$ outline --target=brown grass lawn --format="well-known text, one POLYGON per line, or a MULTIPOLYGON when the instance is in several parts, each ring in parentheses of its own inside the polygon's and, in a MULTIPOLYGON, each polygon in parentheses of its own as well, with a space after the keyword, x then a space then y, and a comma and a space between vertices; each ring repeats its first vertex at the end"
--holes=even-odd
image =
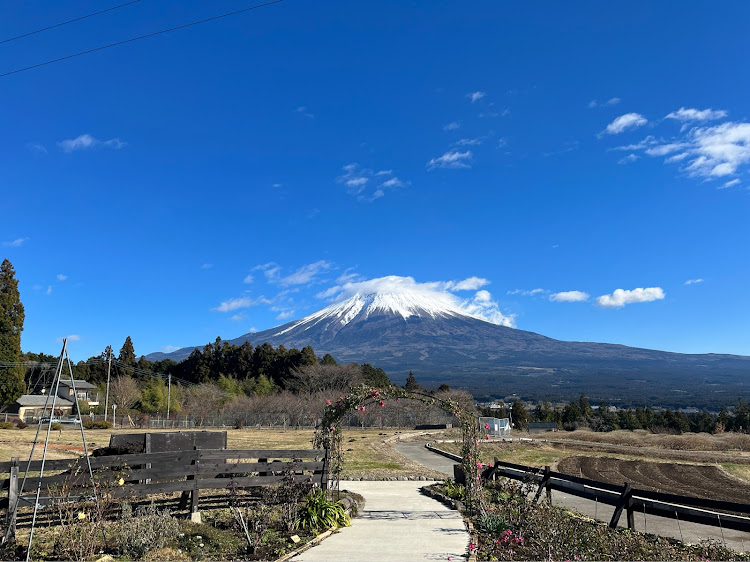
MULTIPOLYGON (((345 430, 343 439, 344 459, 343 478, 360 477, 376 478, 394 476, 422 476, 441 479, 441 475, 411 461, 396 451, 393 445, 404 432, 391 430, 345 430)), ((312 449, 313 430, 275 430, 250 428, 238 430, 227 429, 229 449, 312 449)), ((8 461, 15 455, 24 461, 28 458, 37 429, 29 427, 23 430, 0 430, 0 461, 8 461)), ((62 431, 51 431, 50 444, 47 455, 48 459, 72 458, 83 454, 83 447, 80 430, 66 426, 62 431)), ((137 429, 125 430, 86 430, 85 437, 89 450, 108 445, 111 433, 138 433, 137 429)), ((41 459, 42 444, 36 446, 34 458, 41 459)), ((40 435, 40 442, 44 442, 44 431, 40 435)), ((151 430, 151 432, 161 432, 169 430, 151 430)))

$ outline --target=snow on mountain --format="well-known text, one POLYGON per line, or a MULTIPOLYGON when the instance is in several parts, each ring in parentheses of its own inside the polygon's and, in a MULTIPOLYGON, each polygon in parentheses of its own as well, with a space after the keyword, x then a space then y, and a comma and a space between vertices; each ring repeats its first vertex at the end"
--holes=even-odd
POLYGON ((302 326, 306 330, 324 321, 337 320, 342 327, 356 320, 364 321, 372 315, 381 314, 388 314, 402 317, 405 320, 413 316, 436 319, 442 317, 461 316, 483 320, 467 312, 454 303, 452 298, 441 298, 415 291, 403 291, 396 293, 385 293, 357 294, 341 302, 335 303, 297 321, 285 326, 283 330, 276 332, 273 336, 280 336, 302 326))

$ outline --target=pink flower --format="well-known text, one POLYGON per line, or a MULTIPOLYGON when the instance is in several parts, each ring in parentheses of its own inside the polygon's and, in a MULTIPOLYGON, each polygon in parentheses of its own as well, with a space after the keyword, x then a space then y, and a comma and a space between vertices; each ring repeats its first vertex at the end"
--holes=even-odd
POLYGON ((329 398, 327 401, 326 399, 326 404, 329 405, 331 405, 331 401, 329 398))
POLYGON ((470 543, 469 546, 470 551, 472 551, 472 552, 476 549, 476 545, 474 543, 470 543))
POLYGON ((483 463, 480 461, 477 462, 477 467, 480 469, 484 468, 483 467, 483 463))
POLYGON ((484 426, 485 429, 489 430, 490 428, 489 424, 487 423, 485 423, 484 426))
POLYGON ((486 434, 486 439, 489 440, 490 438, 490 434, 486 434))
POLYGON ((383 407, 385 406, 385 402, 381 400, 380 402, 380 406, 383 407))
POLYGON ((335 426, 331 426, 330 429, 331 431, 335 431, 336 430, 335 426))

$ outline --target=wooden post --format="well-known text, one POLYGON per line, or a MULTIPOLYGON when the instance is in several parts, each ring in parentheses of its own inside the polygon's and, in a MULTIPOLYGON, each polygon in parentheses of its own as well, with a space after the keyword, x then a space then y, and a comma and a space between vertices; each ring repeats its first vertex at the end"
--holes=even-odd
MULTIPOLYGON (((147 454, 151 454, 151 434, 147 432, 145 436, 144 452, 147 454)), ((152 469, 152 464, 150 463, 145 464, 145 469, 152 469)), ((151 484, 151 479, 149 478, 144 481, 145 484, 151 484)))
POLYGON ((539 484, 539 486, 534 498, 535 503, 540 499, 543 488, 546 492, 547 501, 551 502, 550 472, 550 466, 546 465, 544 470, 544 474, 539 484))
POLYGON ((329 463, 329 449, 326 447, 323 462, 323 468, 321 478, 321 490, 328 490, 328 485, 329 477, 328 479, 329 463))
POLYGON ((623 491, 616 505, 616 507, 609 525, 610 528, 616 528, 623 509, 628 508, 628 521, 629 529, 632 519, 632 489, 629 483, 625 482, 623 491))
POLYGON ((4 543, 15 538, 16 520, 19 496, 19 474, 18 457, 12 457, 11 461, 9 485, 8 498, 8 504, 7 525, 6 532, 3 539, 4 543))

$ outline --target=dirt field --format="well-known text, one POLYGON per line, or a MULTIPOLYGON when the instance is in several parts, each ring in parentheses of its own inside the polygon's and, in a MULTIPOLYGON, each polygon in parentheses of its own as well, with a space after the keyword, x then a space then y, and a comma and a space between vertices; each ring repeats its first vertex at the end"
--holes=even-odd
POLYGON ((558 472, 619 485, 628 482, 635 488, 719 500, 746 503, 750 503, 750 483, 743 482, 716 466, 684 464, 638 460, 623 460, 609 457, 573 456, 561 460, 557 466, 558 472))

